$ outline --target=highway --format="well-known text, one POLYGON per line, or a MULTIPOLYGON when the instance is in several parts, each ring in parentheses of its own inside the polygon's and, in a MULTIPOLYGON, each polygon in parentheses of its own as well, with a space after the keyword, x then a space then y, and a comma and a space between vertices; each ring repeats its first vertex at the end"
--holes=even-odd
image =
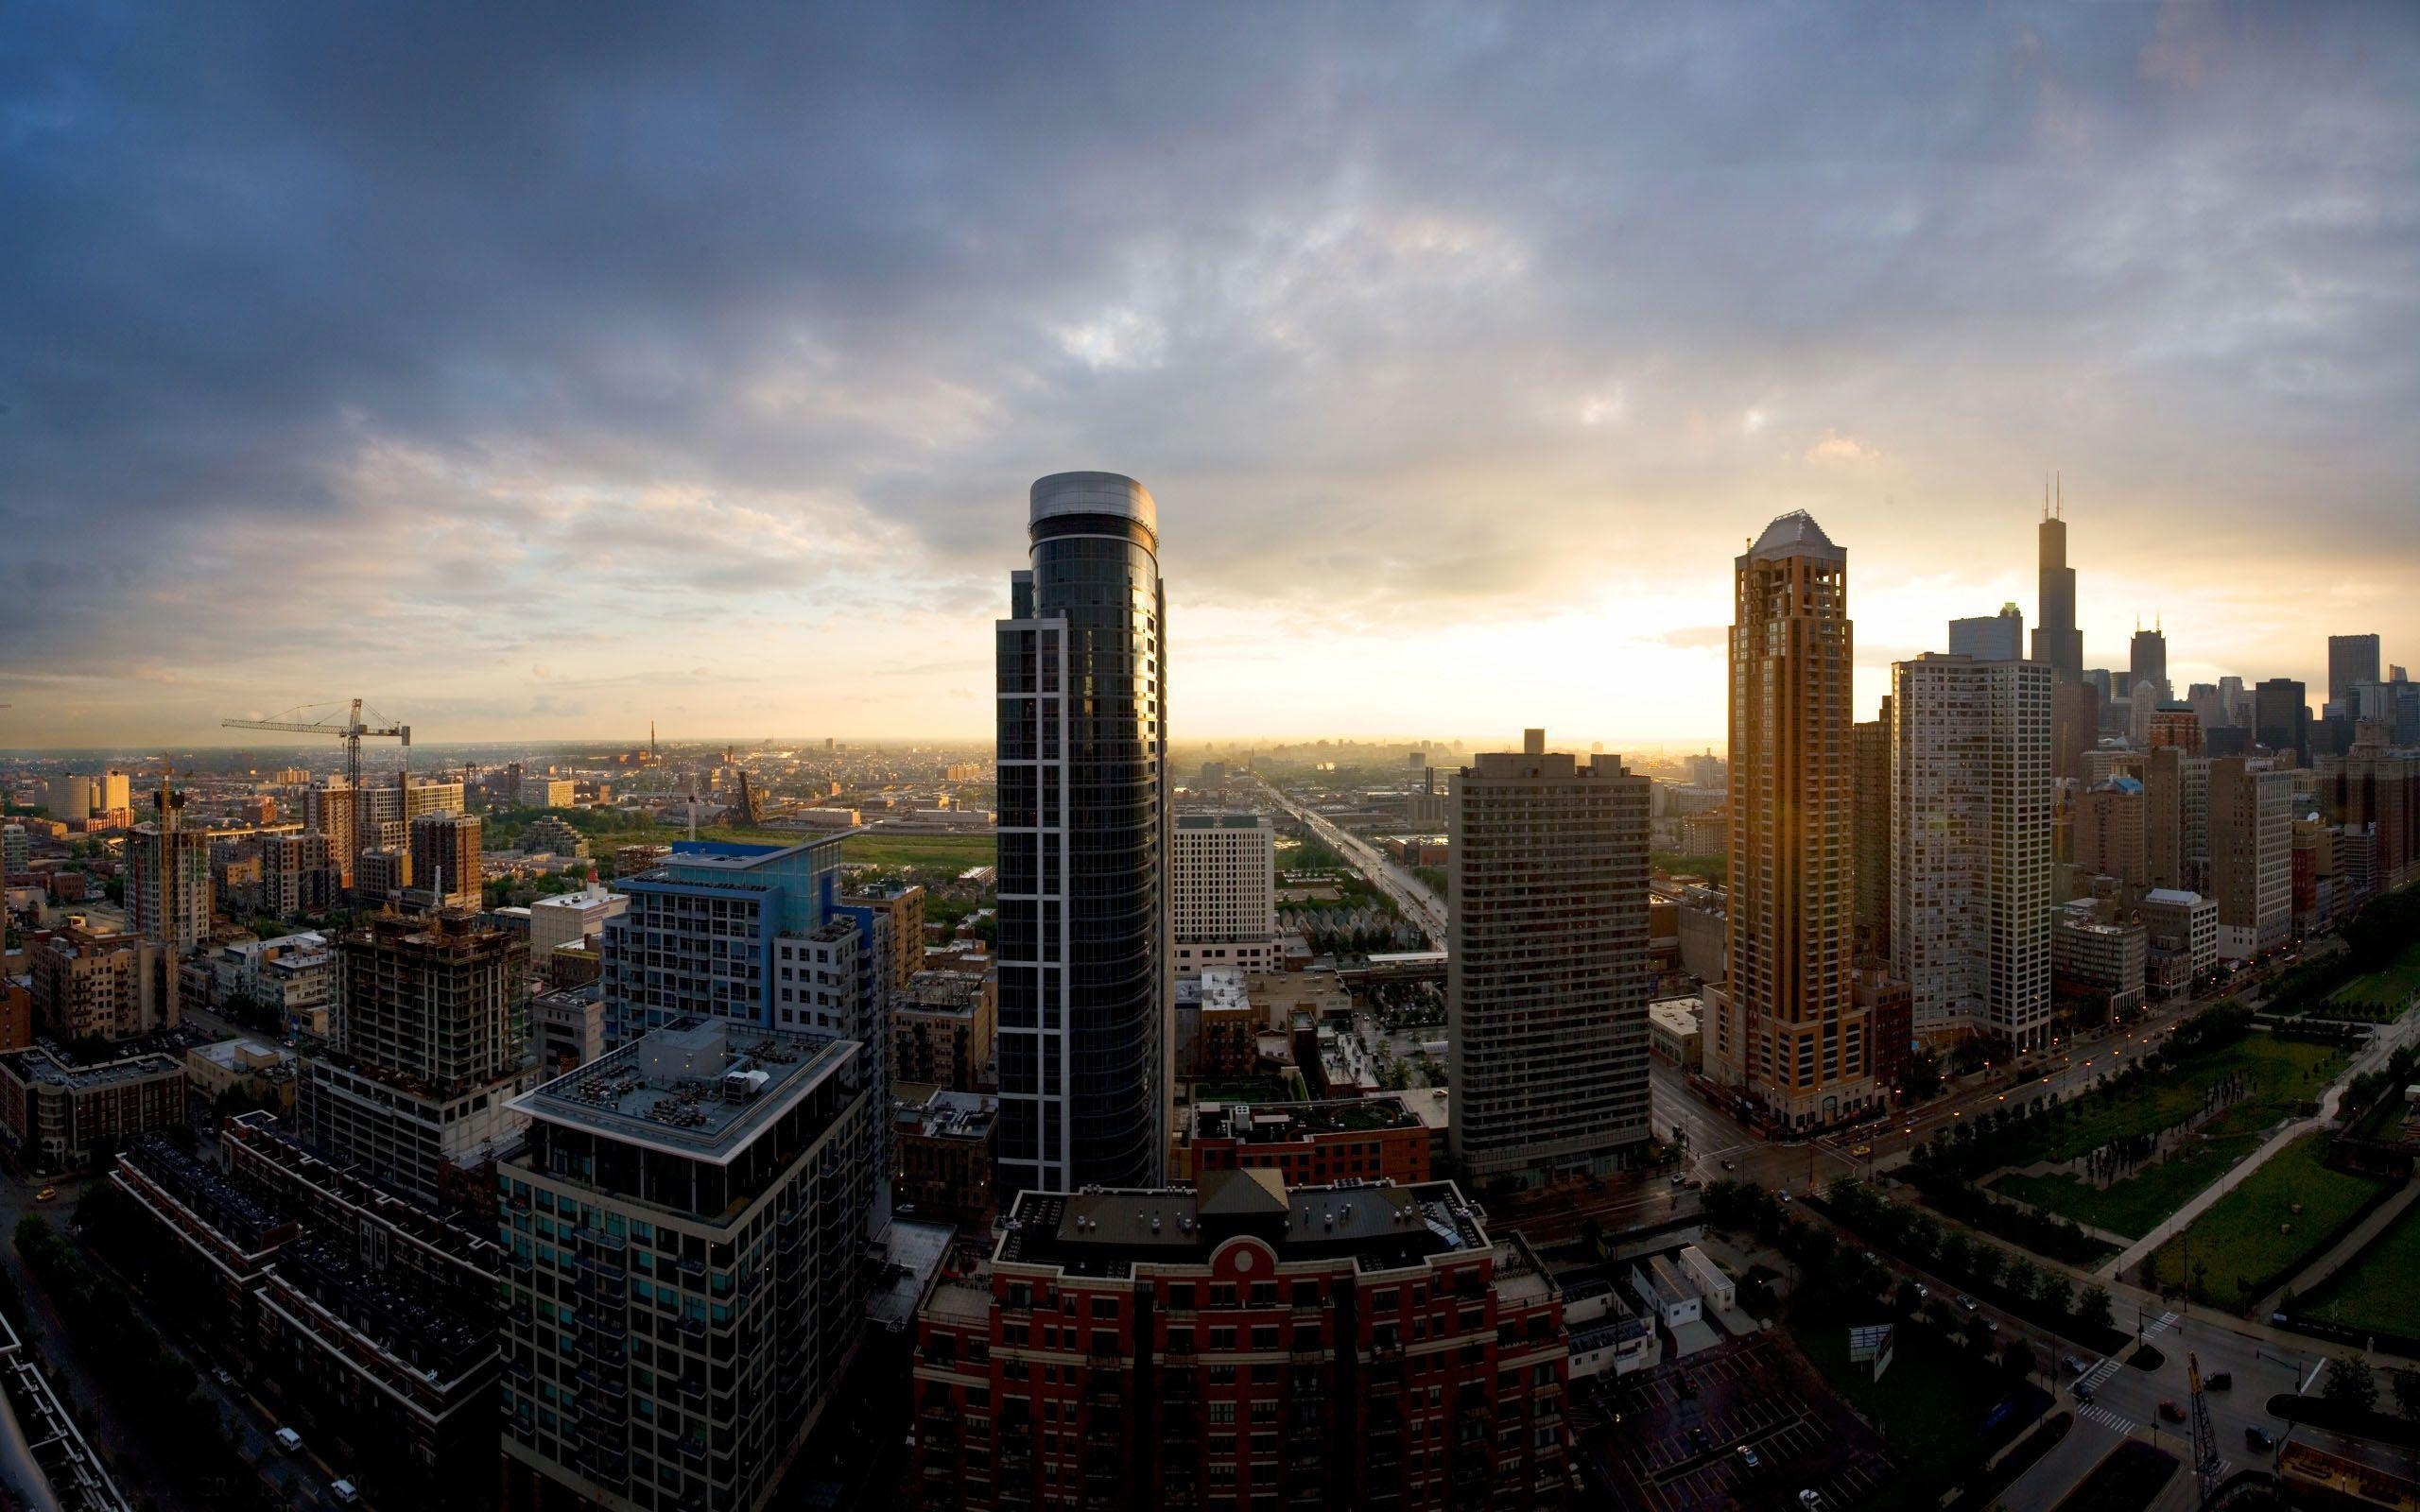
POLYGON ((1354 834, 1276 788, 1264 778, 1260 782, 1272 799, 1356 867, 1370 883, 1390 898, 1438 951, 1448 948, 1449 932, 1445 903, 1413 875, 1363 838, 1354 834))

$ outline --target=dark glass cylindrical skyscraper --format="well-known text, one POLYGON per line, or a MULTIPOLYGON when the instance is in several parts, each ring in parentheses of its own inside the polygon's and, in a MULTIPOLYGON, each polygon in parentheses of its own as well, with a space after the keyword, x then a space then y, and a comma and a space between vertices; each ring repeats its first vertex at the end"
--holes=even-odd
POLYGON ((1012 616, 997 623, 998 840, 998 1068, 1001 1106, 995 1143, 997 1194, 1004 1207, 1020 1191, 1157 1184, 1167 1150, 1171 1005, 1163 590, 1158 572, 1155 504, 1140 483, 1111 472, 1067 472, 1039 479, 1030 490, 1030 567, 1011 574, 1012 616))

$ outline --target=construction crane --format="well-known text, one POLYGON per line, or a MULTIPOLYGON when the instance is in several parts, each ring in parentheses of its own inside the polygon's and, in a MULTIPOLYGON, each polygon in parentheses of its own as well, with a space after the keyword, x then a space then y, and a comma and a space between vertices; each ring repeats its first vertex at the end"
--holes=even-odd
POLYGON ((2196 1472, 2200 1504, 2206 1505, 2218 1488, 2223 1467, 2207 1406, 2204 1382, 2195 1353, 2188 1352, 2189 1422, 2192 1438, 2193 1464, 2196 1472))
POLYGON ((330 735, 346 742, 346 768, 349 786, 356 795, 362 790, 361 742, 364 738, 397 738, 406 748, 410 746, 410 726, 389 724, 375 710, 366 711, 374 723, 365 722, 365 702, 356 696, 347 705, 330 704, 296 706, 268 720, 224 718, 220 723, 226 728, 330 735), (308 718, 322 710, 344 710, 341 715, 335 713, 308 718))

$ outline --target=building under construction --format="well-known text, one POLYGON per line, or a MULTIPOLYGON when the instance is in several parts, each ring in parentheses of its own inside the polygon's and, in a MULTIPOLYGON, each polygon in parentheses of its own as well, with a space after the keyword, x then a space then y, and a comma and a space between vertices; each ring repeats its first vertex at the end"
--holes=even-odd
POLYGON ((448 909, 429 915, 385 910, 339 938, 337 993, 331 1041, 307 1055, 298 1114, 308 1141, 424 1201, 494 1200, 478 1172, 518 1135, 522 1120, 504 1106, 523 1090, 533 1068, 527 1034, 527 941, 516 934, 481 925, 469 909, 448 909))

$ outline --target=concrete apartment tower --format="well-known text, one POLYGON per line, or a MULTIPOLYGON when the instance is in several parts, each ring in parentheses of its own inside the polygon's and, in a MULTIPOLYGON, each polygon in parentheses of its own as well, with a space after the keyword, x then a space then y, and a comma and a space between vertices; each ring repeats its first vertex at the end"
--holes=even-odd
POLYGON ((1011 615, 996 624, 999 891, 997 1186, 1003 1206, 1026 1189, 1070 1193, 1083 1186, 1155 1187, 1165 1164, 1172 1064, 1173 989, 1164 620, 1154 500, 1139 482, 1111 472, 1066 472, 1039 479, 1029 490, 1029 566, 1011 574, 1011 615))
POLYGON ((2022 1049, 2047 1043, 2051 1009, 2051 868, 2053 782, 2050 769, 2052 669, 2039 662, 1927 655, 1893 667, 1891 938, 1893 975, 1913 988, 1912 1031, 1927 1040, 1982 1034, 2022 1049))
POLYGON ((1785 1127, 1818 1126, 1866 1109, 1877 1100, 1868 1011, 1852 1000, 1852 627, 1846 602, 1846 556, 1806 512, 1776 518, 1736 562, 1736 607, 1730 646, 1730 765, 1733 811, 1729 846, 1728 982, 1708 993, 1706 1065, 1714 1079, 1738 1089, 1785 1127))
POLYGON ((2219 903, 2220 954, 2227 960, 2246 960, 2287 943, 2292 924, 2292 799, 2296 771, 2256 759, 2229 757, 2212 761, 2208 780, 2208 827, 2212 890, 2219 903))
POLYGON ((1451 778, 1450 819, 1448 1002, 1451 1148, 1471 1180, 1562 1170, 1610 1171, 1650 1137, 1647 923, 1649 780, 1627 772, 1616 756, 1547 752, 1543 730, 1530 730, 1522 752, 1480 753, 1451 778))
POLYGON ((1274 899, 1274 830, 1265 815, 1229 814, 1184 814, 1174 818, 1171 875, 1175 969, 1179 976, 1197 974, 1206 967, 1267 972, 1281 964, 1274 899))

